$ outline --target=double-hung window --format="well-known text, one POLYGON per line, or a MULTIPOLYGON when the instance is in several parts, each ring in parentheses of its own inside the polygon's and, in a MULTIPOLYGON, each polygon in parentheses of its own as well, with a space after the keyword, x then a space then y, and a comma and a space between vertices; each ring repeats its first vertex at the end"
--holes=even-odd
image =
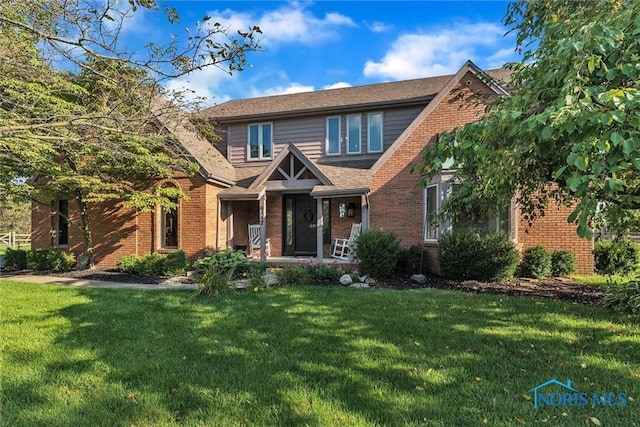
POLYGON ((347 154, 361 154, 361 115, 348 115, 347 118, 347 154))
POLYGON ((250 160, 259 159, 271 159, 273 155, 272 123, 260 123, 258 124, 252 124, 248 126, 248 157, 250 160))
POLYGON ((341 151, 340 142, 341 122, 340 117, 328 117, 326 125, 326 155, 340 155, 341 151))
POLYGON ((375 113, 369 113, 367 122, 368 128, 368 144, 367 151, 370 153, 378 153, 383 151, 383 112, 377 112, 375 113))

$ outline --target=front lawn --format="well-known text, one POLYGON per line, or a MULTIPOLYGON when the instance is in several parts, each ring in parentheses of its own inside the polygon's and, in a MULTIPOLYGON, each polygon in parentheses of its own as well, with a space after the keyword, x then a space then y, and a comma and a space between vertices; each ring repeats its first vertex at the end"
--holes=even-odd
POLYGON ((0 281, 2 369, 0 400, 4 426, 128 425, 264 425, 414 425, 443 426, 544 424, 575 426, 598 420, 604 425, 640 426, 640 324, 632 318, 603 309, 539 299, 471 294, 431 289, 406 291, 313 287, 279 289, 261 293, 245 292, 214 298, 194 298, 188 292, 81 289, 0 281), (585 393, 614 393, 626 393, 626 406, 534 407, 533 395, 526 392, 553 377, 585 393))

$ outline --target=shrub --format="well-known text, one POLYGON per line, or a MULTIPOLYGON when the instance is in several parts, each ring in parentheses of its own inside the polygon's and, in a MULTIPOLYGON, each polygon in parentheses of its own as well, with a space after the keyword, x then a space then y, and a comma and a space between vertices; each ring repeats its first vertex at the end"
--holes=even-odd
POLYGON ((34 270, 59 272, 62 271, 69 271, 75 263, 75 255, 70 252, 48 249, 32 249, 27 254, 27 267, 34 270))
POLYGON ((617 311, 629 312, 637 314, 640 314, 640 281, 632 281, 619 286, 611 287, 603 299, 603 305, 617 311))
POLYGON ((519 256, 512 244, 505 233, 494 233, 481 236, 469 229, 462 229, 443 233, 438 249, 438 255, 440 263, 441 273, 446 277, 457 279, 472 279, 486 281, 505 281, 513 278, 519 261, 519 256))
POLYGON ((547 250, 542 246, 539 245, 528 248, 524 251, 520 268, 520 274, 524 277, 529 277, 537 279, 541 279, 549 277, 551 274, 551 256, 547 250))
POLYGON ((204 274, 211 267, 215 267, 224 272, 239 269, 239 267, 247 263, 247 259, 242 251, 236 251, 230 248, 217 251, 209 256, 203 257, 195 261, 193 267, 197 274, 204 274))
POLYGON ((267 268, 267 264, 259 261, 251 261, 245 258, 244 263, 238 265, 235 269, 235 276, 248 276, 250 277, 256 274, 263 275, 267 268))
POLYGON ((189 263, 183 250, 176 250, 167 254, 163 264, 163 270, 162 274, 168 276, 175 276, 184 274, 189 267, 189 263))
POLYGON ((337 283, 341 276, 345 274, 345 270, 342 269, 334 265, 324 264, 319 264, 309 269, 311 280, 315 282, 320 284, 327 283, 337 283))
POLYGON ((199 295, 214 296, 230 292, 231 290, 230 284, 231 286, 232 277, 234 273, 233 269, 223 270, 217 266, 213 265, 209 265, 202 273, 199 278, 199 286, 196 292, 199 295))
POLYGON ((391 276, 395 271, 401 249, 400 241, 393 231, 386 232, 381 229, 375 228, 371 228, 361 232, 358 236, 356 241, 357 245, 357 252, 362 272, 374 278, 385 278, 391 276))
POLYGON ((563 250, 556 250, 551 255, 551 272, 553 276, 558 277, 567 276, 575 271, 575 259, 574 255, 571 251, 563 250))
POLYGON ((27 250, 7 248, 7 251, 5 255, 5 269, 10 270, 23 270, 27 268, 27 250))
POLYGON ((136 255, 130 255, 120 258, 117 264, 118 270, 126 273, 139 275, 158 276, 171 276, 183 274, 188 267, 188 263, 186 256, 182 250, 178 250, 167 254, 160 254, 156 253, 146 255, 143 257, 136 255))
POLYGON ((428 254, 423 246, 414 245, 409 248, 401 248, 397 264, 396 271, 400 273, 405 273, 410 274, 417 273, 428 274, 427 261, 428 254))
POLYGON ((311 280, 310 267, 305 265, 286 265, 276 272, 279 284, 284 287, 300 286, 309 284, 311 280))
POLYGON ((604 273, 612 275, 615 274, 627 275, 636 271, 640 262, 640 245, 629 240, 615 239, 613 240, 600 240, 595 243, 594 252, 593 250, 596 269, 604 273))
POLYGON ((139 269, 138 268, 141 261, 142 257, 135 255, 127 255, 129 256, 124 256, 119 259, 117 263, 117 269, 122 272, 130 274, 138 274, 139 269))

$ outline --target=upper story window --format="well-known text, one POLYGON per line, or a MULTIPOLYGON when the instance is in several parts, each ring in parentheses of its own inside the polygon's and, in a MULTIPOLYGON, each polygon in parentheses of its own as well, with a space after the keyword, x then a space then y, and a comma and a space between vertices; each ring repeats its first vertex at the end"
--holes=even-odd
POLYGON ((69 242, 69 222, 68 218, 69 214, 69 200, 56 200, 56 206, 55 241, 55 245, 60 247, 64 247, 68 246, 69 242))
POLYGON ((347 154, 357 154, 361 153, 361 115, 348 115, 347 118, 347 154))
POLYGON ((368 139, 368 146, 367 151, 370 153, 377 153, 383 151, 383 114, 384 113, 380 112, 368 114, 368 133, 367 131, 368 139))
POLYGON ((273 155, 272 128, 273 128, 272 123, 261 123, 259 124, 252 124, 248 126, 248 159, 271 159, 273 155))
POLYGON ((339 155, 341 151, 340 143, 341 123, 340 117, 328 117, 326 125, 326 155, 339 155))

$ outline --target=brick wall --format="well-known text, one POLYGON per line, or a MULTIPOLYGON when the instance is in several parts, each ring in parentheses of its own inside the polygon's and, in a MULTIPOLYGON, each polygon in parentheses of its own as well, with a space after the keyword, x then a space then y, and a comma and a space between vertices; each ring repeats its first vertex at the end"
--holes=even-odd
MULTIPOLYGON (((159 240, 160 209, 150 212, 139 212, 123 207, 120 203, 106 202, 91 205, 89 212, 94 248, 94 261, 99 268, 113 268, 122 256, 134 254, 143 255, 154 252, 169 252, 169 249, 161 249, 159 240)), ((180 200, 178 215, 179 226, 178 247, 184 250, 188 257, 192 259, 202 255, 206 247, 212 244, 216 232, 217 204, 215 195, 218 188, 206 183, 199 174, 194 177, 177 176, 170 181, 181 188, 189 196, 189 200, 180 200)), ((34 202, 32 212, 32 247, 41 248, 52 248, 53 223, 49 206, 34 202)), ((84 252, 85 248, 78 208, 74 200, 70 200, 69 250, 78 256, 84 252)))
MULTIPOLYGON (((422 188, 417 187, 419 174, 410 174, 411 168, 420 162, 422 150, 428 145, 436 142, 439 133, 476 120, 483 112, 482 106, 470 104, 465 101, 472 92, 487 92, 488 88, 470 72, 462 79, 460 84, 446 97, 440 103, 423 122, 419 124, 405 142, 389 157, 385 163, 374 175, 371 188, 370 222, 372 227, 381 227, 395 232, 401 240, 403 246, 408 247, 415 244, 422 244, 430 255, 428 261, 432 272, 439 273, 436 244, 422 242, 423 210, 424 197, 422 188)), ((512 233, 516 233, 517 224, 518 241, 524 248, 540 244, 551 250, 566 249, 575 253, 578 273, 593 273, 593 242, 578 238, 574 226, 567 223, 566 219, 571 209, 564 207, 559 208, 551 207, 543 218, 538 219, 531 229, 526 226, 519 214, 512 215, 512 233)))

